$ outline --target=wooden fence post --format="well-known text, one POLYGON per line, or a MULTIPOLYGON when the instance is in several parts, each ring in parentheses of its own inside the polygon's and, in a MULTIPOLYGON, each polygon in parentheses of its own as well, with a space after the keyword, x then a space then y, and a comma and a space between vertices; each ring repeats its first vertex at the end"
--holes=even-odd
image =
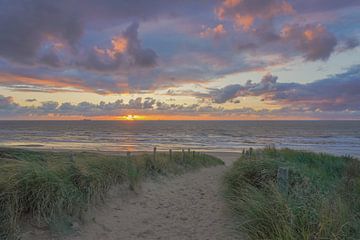
POLYGON ((131 157, 131 152, 129 151, 128 150, 126 155, 128 159, 131 157))
POLYGON ((169 149, 169 158, 171 162, 172 160, 172 149, 169 149))
POLYGON ((182 150, 182 160, 184 163, 185 159, 185 152, 183 148, 182 150))
POLYGON ((154 147, 153 154, 153 160, 155 163, 156 159, 156 147, 154 147))
POLYGON ((74 157, 74 153, 72 151, 70 154, 70 161, 74 163, 75 161, 74 157))
POLYGON ((288 184, 289 170, 288 168, 280 167, 278 168, 277 177, 277 182, 279 191, 286 194, 288 193, 288 184))

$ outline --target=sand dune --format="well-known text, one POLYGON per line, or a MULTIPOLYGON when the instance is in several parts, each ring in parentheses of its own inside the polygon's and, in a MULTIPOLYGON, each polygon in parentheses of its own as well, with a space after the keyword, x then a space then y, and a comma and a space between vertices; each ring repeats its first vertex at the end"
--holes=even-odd
MULTIPOLYGON (((107 239, 166 239, 183 240, 192 239, 196 240, 203 239, 213 240, 218 239, 238 239, 233 235, 232 224, 221 195, 221 179, 227 166, 207 168, 171 178, 164 177, 155 181, 151 180, 143 183, 141 189, 136 193, 119 189, 111 193, 105 204, 91 211, 89 220, 83 225, 75 226, 76 232, 66 237, 67 240, 90 239, 98 240, 107 239)), ((24 239, 50 239, 49 235, 40 231, 32 231, 24 235, 24 239)), ((229 165, 236 158, 237 154, 218 153, 214 155, 222 158, 229 165)))

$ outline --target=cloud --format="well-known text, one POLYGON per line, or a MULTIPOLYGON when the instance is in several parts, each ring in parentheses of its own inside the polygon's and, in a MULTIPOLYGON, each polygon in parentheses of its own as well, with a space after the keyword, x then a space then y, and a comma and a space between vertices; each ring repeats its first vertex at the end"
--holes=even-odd
POLYGON ((39 62, 45 65, 53 67, 60 67, 62 64, 60 59, 57 54, 53 51, 48 51, 39 57, 39 62))
POLYGON ((154 50, 147 48, 143 48, 140 41, 138 37, 138 33, 139 23, 133 21, 120 36, 113 37, 111 41, 112 47, 108 49, 104 49, 96 47, 91 51, 84 61, 81 61, 77 64, 84 67, 89 70, 106 71, 113 71, 123 68, 152 67, 156 66, 158 56, 154 50))
POLYGON ((284 59, 288 60, 295 56, 299 56, 303 57, 305 61, 314 61, 321 60, 325 61, 336 51, 344 51, 356 47, 357 43, 356 39, 351 38, 344 41, 338 50, 337 46, 339 42, 333 33, 329 32, 322 24, 308 24, 304 25, 296 24, 285 24, 278 30, 269 23, 265 23, 256 27, 252 31, 249 39, 240 38, 236 47, 239 52, 255 51, 259 54, 280 54, 284 59))
POLYGON ((360 111, 360 65, 355 65, 347 71, 343 73, 331 76, 325 79, 306 84, 279 84, 274 92, 269 94, 268 99, 275 100, 284 105, 293 105, 302 106, 312 110, 327 111, 341 111, 345 110, 352 111, 360 111))
POLYGON ((95 116, 116 116, 124 114, 127 111, 134 111, 146 114, 150 114, 193 113, 216 112, 224 110, 220 107, 214 108, 210 106, 200 106, 197 104, 188 105, 184 104, 170 104, 151 98, 142 99, 141 97, 130 99, 126 104, 122 99, 106 103, 103 101, 97 104, 83 101, 77 104, 73 104, 66 102, 61 104, 57 102, 53 101, 42 102, 39 106, 22 106, 14 102, 13 98, 0 95, 0 116, 25 116, 29 115, 36 116, 46 116, 50 115, 61 116, 84 116, 88 117, 95 116))
MULTIPOLYGON (((249 79, 245 85, 236 84, 228 85, 222 88, 209 91, 209 95, 212 101, 216 103, 224 103, 240 96, 245 96, 250 94, 255 95, 261 94, 265 92, 270 91, 275 88, 277 77, 270 74, 265 74, 259 83, 253 83, 249 79)), ((238 99, 236 102, 239 103, 238 99)))
MULTIPOLYGON (((287 58, 300 55, 307 61, 327 60, 334 51, 338 41, 336 37, 326 29, 324 25, 311 23, 297 24, 293 24, 291 20, 285 20, 280 16, 287 15, 293 15, 294 18, 296 14, 291 1, 281 0, 224 0, 220 6, 216 8, 215 13, 221 21, 231 20, 237 28, 244 32, 238 35, 234 34, 238 38, 238 42, 236 46, 240 53, 245 53, 250 50, 255 51, 259 54, 280 54, 287 58)), ((344 45, 343 49, 348 49, 356 45, 356 40, 349 40, 344 45)))
POLYGON ((297 12, 303 13, 312 12, 322 12, 329 11, 338 10, 346 8, 360 6, 360 5, 359 1, 355 0, 332 1, 326 0, 313 0, 309 1, 299 0, 290 0, 290 3, 293 5, 297 12))
POLYGON ((13 98, 9 96, 7 97, 0 95, 0 117, 4 116, 6 117, 19 116, 23 116, 29 114, 30 111, 31 113, 31 109, 28 107, 23 107, 16 103, 15 103, 13 98))
POLYGON ((270 74, 264 76, 259 83, 254 83, 250 80, 244 85, 239 84, 226 86, 223 88, 210 91, 207 97, 216 103, 223 103, 241 96, 261 96, 266 101, 270 101, 279 105, 293 109, 299 109, 311 111, 360 111, 360 65, 355 65, 346 72, 328 77, 314 82, 305 84, 295 83, 281 83, 277 82, 277 77, 270 74))
MULTIPOLYGON (((271 68, 274 64, 285 63, 301 55, 306 61, 327 60, 335 50, 343 51, 353 48, 358 44, 350 35, 356 33, 352 25, 340 30, 336 24, 326 22, 322 25, 309 24, 299 25, 291 24, 299 19, 295 16, 298 11, 307 12, 297 0, 211 0, 207 1, 159 0, 150 1, 86 0, 68 0, 58 1, 36 0, 0 0, 0 86, 16 91, 52 92, 63 91, 92 92, 103 94, 150 91, 192 83, 204 83, 235 73, 271 68), (285 34, 279 33, 285 26, 291 29, 285 34), (281 61, 273 61, 273 55, 278 55, 281 61), (198 29, 205 26, 200 34, 198 29), (326 28, 331 29, 334 33, 329 32, 326 28), (217 16, 214 20, 214 9, 217 16), (347 36, 347 40, 340 36, 347 36)), ((324 0, 315 0, 315 7, 320 11, 328 5, 333 9, 357 5, 354 1, 331 2, 324 4, 324 0)), ((346 24, 354 20, 344 19, 342 23, 346 24)), ((344 17, 349 17, 352 13, 344 13, 344 17)), ((306 0, 302 5, 311 6, 306 0)))
POLYGON ((47 37, 55 38, 73 48, 83 34, 83 26, 79 18, 77 17, 76 10, 71 7, 71 4, 65 4, 65 2, 69 3, 69 1, 47 1, 43 0, 35 1, 22 1, 18 0, 10 1, 2 0, 0 3, 1 8, 0 13, 0 30, 1 34, 0 41, 0 56, 18 62, 25 64, 32 64, 36 62, 38 51, 46 40, 47 37))
POLYGON ((133 23, 128 27, 124 33, 124 37, 127 39, 128 43, 127 51, 132 58, 133 64, 137 66, 148 67, 150 67, 156 65, 157 54, 151 49, 146 49, 142 48, 141 44, 138 38, 138 32, 139 24, 135 22, 136 23, 133 23))
POLYGON ((339 47, 338 51, 341 52, 353 49, 359 46, 360 44, 360 42, 357 38, 353 37, 351 38, 349 38, 343 41, 339 47))
POLYGON ((0 96, 0 109, 6 109, 10 108, 14 105, 13 102, 13 98, 11 97, 5 97, 1 95, 0 96))
POLYGON ((267 1, 259 0, 224 0, 219 7, 216 8, 215 12, 218 18, 222 20, 226 19, 230 19, 234 22, 237 27, 241 28, 245 31, 249 31, 254 24, 256 20, 263 20, 268 21, 277 16, 286 14, 290 14, 294 11, 291 5, 287 1, 279 0, 265 0, 267 1))
POLYGON ((327 60, 331 54, 334 50, 337 43, 337 39, 331 33, 327 31, 325 27, 321 25, 309 25, 301 26, 296 24, 294 25, 287 25, 282 28, 281 38, 285 43, 289 43, 293 45, 295 49, 303 53, 305 59, 310 61, 321 60, 327 60))
POLYGON ((213 90, 208 94, 210 94, 213 101, 213 102, 218 103, 224 103, 229 100, 235 98, 240 95, 240 92, 244 87, 239 84, 235 84, 231 85, 228 85, 223 88, 213 90))
POLYGON ((203 26, 203 31, 201 31, 200 36, 204 37, 208 37, 211 36, 217 39, 226 34, 226 32, 225 28, 223 24, 219 24, 212 28, 203 26))

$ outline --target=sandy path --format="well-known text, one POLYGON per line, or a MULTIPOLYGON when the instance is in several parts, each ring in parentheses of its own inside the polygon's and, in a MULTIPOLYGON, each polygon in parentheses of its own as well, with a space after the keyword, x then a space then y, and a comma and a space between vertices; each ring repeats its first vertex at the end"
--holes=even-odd
MULTIPOLYGON (((138 194, 131 192, 118 191, 111 194, 105 205, 94 210, 91 214, 95 218, 79 228, 78 232, 70 236, 66 237, 67 240, 92 239, 100 240, 105 239, 122 239, 126 240, 139 239, 159 239, 182 240, 192 239, 197 240, 213 240, 217 239, 226 240, 237 239, 232 236, 230 217, 229 219, 221 194, 221 180, 227 166, 217 166, 219 167, 206 168, 171 178, 164 178, 157 181, 147 181, 142 184, 142 187, 138 194)), ((234 160, 234 155, 224 154, 220 155, 216 155, 223 158, 228 164, 234 160)))

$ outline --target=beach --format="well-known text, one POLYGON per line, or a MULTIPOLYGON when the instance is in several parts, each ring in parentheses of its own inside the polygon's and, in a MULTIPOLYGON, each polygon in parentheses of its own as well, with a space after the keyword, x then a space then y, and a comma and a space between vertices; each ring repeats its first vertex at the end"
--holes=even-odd
MULTIPOLYGON (((235 153, 213 153, 213 155, 222 159, 226 165, 207 168, 177 176, 171 178, 165 177, 154 181, 150 180, 143 183, 140 190, 136 193, 122 187, 114 187, 107 198, 105 205, 94 208, 89 215, 89 219, 84 224, 75 223, 74 233, 63 238, 67 240, 95 239, 172 239, 176 240, 207 239, 211 240, 224 239, 239 239, 233 229, 229 211, 226 207, 221 192, 222 178, 226 170, 239 155, 235 153)), ((31 227, 21 235, 23 240, 52 239, 51 233, 44 231, 31 227)))
POLYGON ((9 233, 5 239, 43 240, 56 239, 74 240, 87 239, 102 239, 106 240, 119 239, 172 239, 176 240, 219 239, 249 239, 266 238, 297 239, 300 234, 329 236, 333 234, 340 236, 358 236, 356 211, 358 207, 357 194, 360 164, 357 159, 346 156, 340 157, 332 155, 286 149, 278 149, 270 146, 263 149, 248 149, 242 153, 216 152, 209 154, 194 151, 170 152, 117 152, 88 152, 63 150, 59 151, 32 151, 21 149, 0 149, 1 171, 5 170, 0 182, 4 194, 0 199, 0 206, 2 211, 0 229, 9 233), (283 166, 289 166, 289 183, 294 192, 290 192, 305 212, 309 211, 309 220, 299 219, 304 226, 298 230, 289 219, 294 217, 297 213, 296 209, 289 210, 289 203, 283 204, 290 199, 275 186, 280 181, 276 177, 276 172, 283 166), (317 229, 311 222, 314 217, 326 228, 317 229), (328 215, 328 208, 336 208, 335 215, 328 215), (14 226, 10 221, 6 222, 6 216, 13 216, 14 226), (351 219, 351 224, 345 228, 340 226, 351 219), (309 185, 309 178, 314 186, 303 192, 309 185), (303 200, 314 199, 304 205, 303 200), (330 200, 335 196, 338 200, 334 202, 330 200), (314 204, 313 208, 305 207, 309 204, 314 204), (266 224, 258 229, 257 224, 266 224), (336 233, 330 229, 337 227, 336 233), (344 218, 337 218, 340 213, 344 218), (345 193, 337 190, 344 189, 345 193))

